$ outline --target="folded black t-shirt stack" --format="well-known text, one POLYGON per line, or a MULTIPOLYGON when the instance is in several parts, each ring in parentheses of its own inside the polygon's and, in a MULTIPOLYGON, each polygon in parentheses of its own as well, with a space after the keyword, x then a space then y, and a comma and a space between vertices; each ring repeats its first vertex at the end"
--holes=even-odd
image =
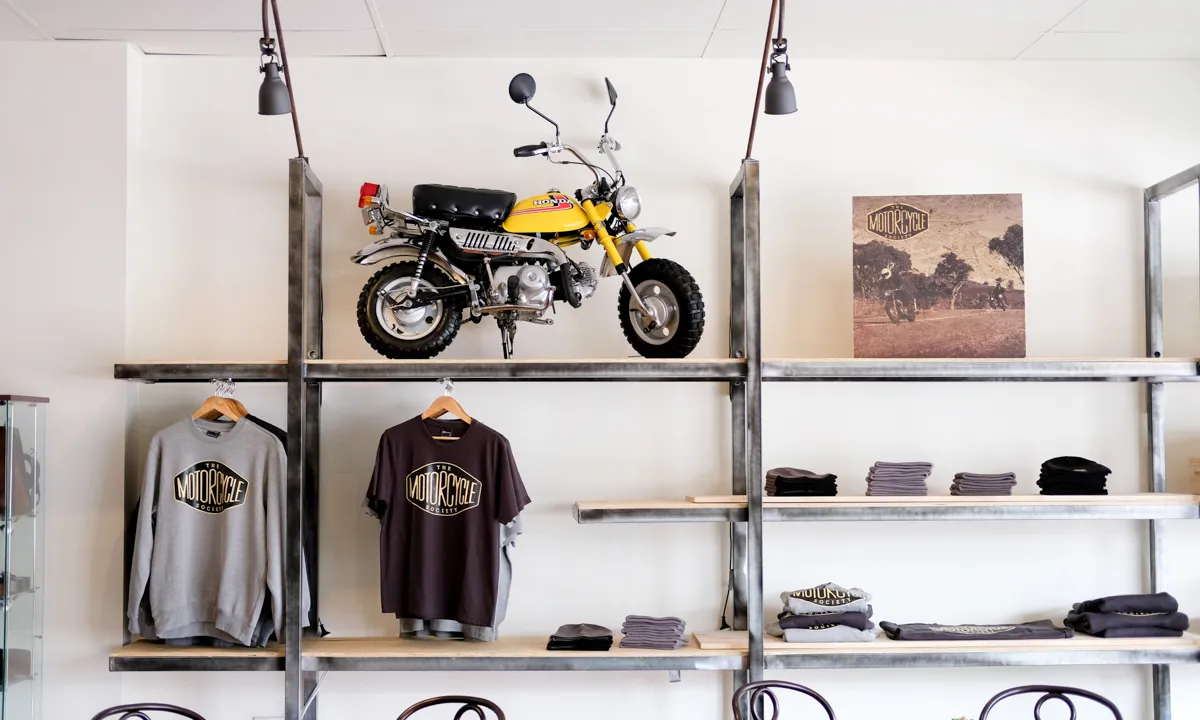
POLYGON ((1071 456, 1051 458, 1042 464, 1038 486, 1042 488, 1041 495, 1107 495, 1106 482, 1110 469, 1089 459, 1071 456))
POLYGON ((1190 622, 1188 615, 1178 611, 1178 601, 1166 592, 1154 594, 1124 595, 1106 597, 1074 604, 1064 623, 1077 631, 1094 636, 1108 638, 1151 637, 1179 637, 1188 629, 1190 622))
POLYGON ((1012 494, 1012 489, 1016 483, 1016 477, 1014 473, 988 474, 961 472, 955 475, 951 490, 951 496, 1008 496, 1012 494))
POLYGON ((768 496, 787 497, 824 497, 837 496, 836 475, 816 473, 808 470, 785 467, 768 470, 766 477, 766 490, 768 496))
POLYGON ((868 470, 866 496, 924 496, 928 494, 926 481, 932 471, 932 462, 890 462, 878 461, 868 470))
POLYGON ((550 638, 546 650, 559 651, 607 651, 611 648, 613 641, 612 631, 605 627, 593 624, 583 623, 563 625, 550 638))
POLYGON ((660 618, 636 615, 628 615, 621 630, 625 634, 620 644, 621 648, 655 649, 676 650, 688 644, 685 637, 686 625, 682 619, 674 617, 666 617, 660 618))

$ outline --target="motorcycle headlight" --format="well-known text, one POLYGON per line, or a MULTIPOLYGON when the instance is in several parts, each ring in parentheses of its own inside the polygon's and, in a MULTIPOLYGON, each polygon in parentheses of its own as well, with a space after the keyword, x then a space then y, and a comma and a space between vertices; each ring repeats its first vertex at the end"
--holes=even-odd
POLYGON ((641 198, 636 188, 629 186, 625 186, 618 190, 615 196, 614 205, 619 216, 624 220, 634 220, 640 214, 641 208, 641 198))

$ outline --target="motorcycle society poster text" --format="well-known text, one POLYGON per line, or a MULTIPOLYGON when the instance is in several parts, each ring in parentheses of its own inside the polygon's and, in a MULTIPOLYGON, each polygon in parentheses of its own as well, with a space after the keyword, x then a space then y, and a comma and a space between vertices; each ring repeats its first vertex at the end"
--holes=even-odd
POLYGON ((988 195, 884 196, 853 198, 854 357, 873 358, 994 358, 1025 357, 1026 351, 1022 199, 1020 194, 988 195))

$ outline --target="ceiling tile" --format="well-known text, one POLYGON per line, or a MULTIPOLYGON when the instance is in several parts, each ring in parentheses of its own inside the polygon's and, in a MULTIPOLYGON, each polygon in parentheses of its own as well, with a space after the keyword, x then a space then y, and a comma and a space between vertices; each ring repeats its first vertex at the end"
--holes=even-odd
POLYGON ((1020 56, 1021 60, 1200 60, 1200 34, 1189 32, 1111 33, 1068 33, 1057 32, 1047 34, 1020 56))
POLYGON ((0 41, 40 40, 44 37, 16 13, 6 5, 0 2, 0 41))
MULTIPOLYGON (((861 30, 820 30, 810 29, 787 31, 791 58, 872 59, 930 59, 1009 60, 1016 57, 1039 37, 1039 32, 986 33, 982 32, 927 32, 898 34, 888 30, 871 29, 861 30)), ((715 32, 704 56, 710 58, 761 57, 765 38, 764 32, 757 30, 720 30, 715 32)))
MULTIPOLYGON (((790 38, 798 29, 853 30, 906 33, 941 33, 976 31, 983 33, 1046 32, 1079 5, 1080 0, 902 0, 793 0, 785 5, 785 34, 790 38)), ((727 0, 718 29, 758 29, 764 33, 770 10, 770 0, 727 0)))
MULTIPOLYGON (((258 39, 261 31, 225 31, 203 32, 192 31, 85 30, 69 32, 62 39, 119 40, 137 44, 145 54, 242 56, 258 57, 258 39)), ((383 52, 377 33, 372 30, 353 31, 285 31, 289 58, 323 56, 381 56, 383 52)))
MULTIPOLYGON (((627 31, 666 30, 712 30, 724 0, 608 0, 601 4, 579 0, 562 0, 552 3, 538 0, 375 0, 385 29, 391 37, 399 43, 410 30, 438 30, 471 29, 501 31, 517 29, 540 30, 570 30, 579 32, 566 41, 590 43, 596 38, 618 46, 627 42, 627 31)), ((472 57, 471 46, 462 44, 454 55, 472 57)), ((520 55, 543 56, 543 52, 536 48, 528 48, 520 55)))
POLYGON ((629 57, 641 58, 700 57, 710 36, 710 31, 654 31, 638 30, 621 32, 620 42, 614 43, 611 38, 598 35, 575 35, 552 30, 510 30, 500 33, 490 30, 429 30, 416 33, 389 33, 392 55, 397 56, 461 57, 511 57, 584 58, 629 57))
MULTIPOLYGON (((245 0, 12 0, 54 37, 59 37, 60 31, 85 29, 162 30, 254 30, 261 27, 260 3, 245 0)), ((282 0, 280 12, 284 30, 310 30, 314 31, 374 29, 369 12, 364 0, 282 0)))
POLYGON ((1196 0, 1089 0, 1054 29, 1063 32, 1083 32, 1200 31, 1200 3, 1196 0))

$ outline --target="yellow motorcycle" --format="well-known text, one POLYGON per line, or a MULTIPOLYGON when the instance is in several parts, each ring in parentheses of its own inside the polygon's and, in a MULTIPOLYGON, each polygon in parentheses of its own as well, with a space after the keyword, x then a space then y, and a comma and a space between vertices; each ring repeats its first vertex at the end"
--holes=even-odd
POLYGON ((370 234, 382 237, 356 253, 351 260, 364 266, 392 260, 367 282, 357 302, 358 323, 365 339, 379 354, 396 359, 433 358, 452 343, 465 318, 479 323, 485 314, 494 317, 500 329, 504 358, 511 358, 518 321, 553 324, 547 316, 561 300, 575 308, 592 295, 600 278, 619 276, 622 283, 618 300, 618 316, 629 344, 646 358, 683 358, 696 348, 706 323, 703 297, 692 275, 676 262, 651 256, 647 243, 676 232, 662 228, 634 226, 643 206, 638 190, 628 184, 614 153, 622 148, 607 130, 618 100, 614 86, 605 78, 611 108, 598 147, 611 166, 611 171, 588 160, 581 151, 561 142, 558 124, 528 104, 535 92, 535 80, 524 72, 511 79, 509 96, 555 126, 555 141, 514 148, 514 157, 544 156, 555 164, 584 166, 595 181, 571 195, 554 189, 519 202, 511 192, 431 184, 414 186, 411 213, 389 208, 386 186, 366 182, 361 188, 359 205, 370 234), (599 270, 567 256, 565 249, 577 245, 586 250, 599 243, 605 254, 599 270), (631 264, 635 249, 641 262, 631 264))

